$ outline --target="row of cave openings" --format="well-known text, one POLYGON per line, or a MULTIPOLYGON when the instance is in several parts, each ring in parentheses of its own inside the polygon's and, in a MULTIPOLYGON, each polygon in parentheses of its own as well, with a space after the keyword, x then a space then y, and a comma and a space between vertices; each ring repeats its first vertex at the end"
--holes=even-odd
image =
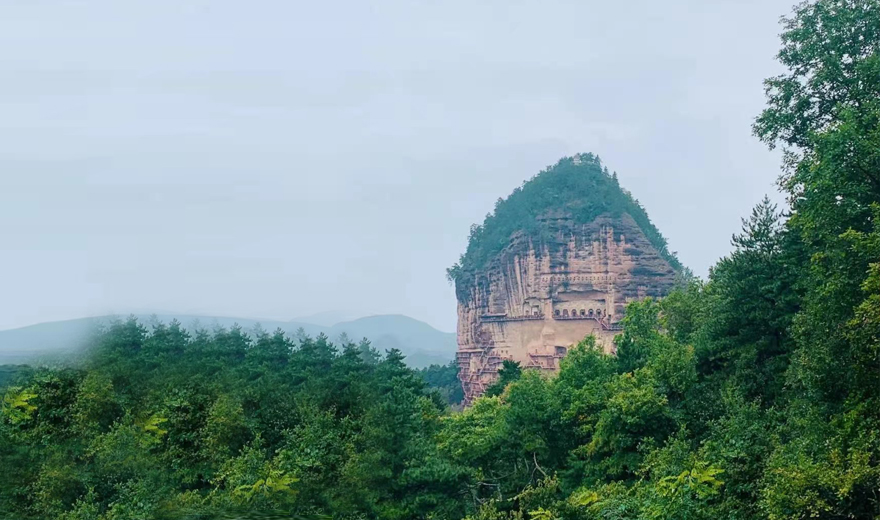
POLYGON ((592 317, 601 318, 603 315, 603 311, 600 309, 572 309, 569 314, 569 309, 556 309, 553 314, 557 317, 592 317))

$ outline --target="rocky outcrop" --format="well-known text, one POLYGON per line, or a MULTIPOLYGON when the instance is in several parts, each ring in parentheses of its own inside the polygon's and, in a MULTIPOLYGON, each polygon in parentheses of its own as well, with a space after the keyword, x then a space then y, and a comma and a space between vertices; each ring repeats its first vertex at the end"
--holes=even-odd
POLYGON ((524 367, 555 371, 570 347, 592 333, 608 352, 613 351, 613 337, 620 329, 619 323, 628 302, 650 296, 663 296, 674 284, 675 270, 668 260, 655 249, 631 216, 625 213, 619 215, 603 214, 586 224, 578 223, 563 211, 551 212, 539 217, 541 232, 539 240, 516 232, 506 247, 477 272, 466 275, 469 279, 458 281, 463 293, 459 294, 457 362, 467 404, 484 392, 486 387, 494 381, 503 359, 515 360, 524 367))

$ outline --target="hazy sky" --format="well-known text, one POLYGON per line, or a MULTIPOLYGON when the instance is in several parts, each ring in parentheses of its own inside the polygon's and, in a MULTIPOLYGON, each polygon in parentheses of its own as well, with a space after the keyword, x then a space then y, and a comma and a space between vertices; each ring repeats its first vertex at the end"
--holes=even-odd
POLYGON ((641 202, 682 261, 700 275, 730 250, 729 237, 762 194, 773 191, 780 159, 751 136, 750 123, 764 105, 762 79, 777 72, 778 18, 789 12, 794 0, 475 1, 299 2, 287 0, 0 0, 0 329, 95 314, 149 310, 285 319, 331 309, 407 314, 452 332, 455 325, 455 299, 444 273, 464 249, 469 227, 492 209, 494 201, 563 155, 596 152, 641 202))

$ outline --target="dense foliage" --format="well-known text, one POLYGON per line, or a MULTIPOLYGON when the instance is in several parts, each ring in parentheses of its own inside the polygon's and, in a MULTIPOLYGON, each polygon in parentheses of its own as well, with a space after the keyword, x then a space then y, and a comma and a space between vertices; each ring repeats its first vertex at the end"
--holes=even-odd
POLYGON ((880 182, 880 0, 819 0, 798 6, 786 25, 780 57, 790 73, 768 80, 768 106, 754 127, 760 139, 786 148, 786 169, 780 183, 792 210, 784 215, 767 199, 759 203, 733 239, 733 251, 713 268, 707 281, 692 280, 666 298, 633 303, 628 308, 615 356, 604 355, 590 337, 571 349, 554 378, 507 363, 500 383, 466 410, 451 413, 440 393, 427 389, 424 378, 447 390, 454 365, 417 372, 407 368, 396 350, 380 356, 366 342, 333 346, 324 337, 290 340, 278 332, 250 340, 237 329, 187 335, 176 323, 146 329, 134 321, 119 323, 101 335, 84 367, 15 371, 16 382, 3 394, 0 426, 0 517, 77 519, 215 518, 227 512, 273 510, 302 516, 327 515, 340 518, 517 520, 708 519, 880 519, 880 182))
POLYGON ((498 199, 493 212, 487 215, 482 225, 472 225, 466 251, 457 263, 447 270, 448 278, 454 282, 459 299, 465 298, 474 275, 511 242, 512 237, 519 232, 539 243, 545 242, 551 232, 546 223, 538 218, 554 214, 563 214, 573 219, 575 224, 588 224, 601 215, 616 217, 625 214, 630 215, 654 247, 678 270, 681 266, 675 255, 668 251, 666 241, 650 220, 644 209, 630 193, 619 185, 616 174, 611 174, 598 157, 588 153, 565 158, 526 181, 505 199, 498 199))
POLYGON ((31 372, 32 369, 26 365, 0 365, 0 391, 17 379, 18 379, 31 372))
POLYGON ((409 518, 434 512, 456 517, 464 511, 455 499, 465 474, 441 456, 433 440, 441 426, 440 417, 445 407, 439 395, 428 392, 422 379, 405 364, 398 350, 381 356, 365 341, 334 346, 323 336, 292 341, 279 331, 252 339, 237 328, 189 334, 177 323, 155 325, 149 330, 133 319, 115 324, 99 336, 84 367, 39 370, 5 392, 0 440, 0 517, 81 519, 200 518, 242 510, 275 510, 310 515, 328 511, 340 516, 378 516, 384 518, 409 518))
POLYGON ((436 392, 444 399, 446 403, 452 406, 460 405, 464 397, 462 386, 458 378, 458 367, 457 362, 453 361, 445 365, 432 365, 418 371, 430 389, 436 392))

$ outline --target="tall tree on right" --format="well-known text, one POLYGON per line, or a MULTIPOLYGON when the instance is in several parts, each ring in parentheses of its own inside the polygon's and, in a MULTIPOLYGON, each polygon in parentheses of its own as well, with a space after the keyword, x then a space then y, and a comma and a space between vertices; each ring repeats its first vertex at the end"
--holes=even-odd
POLYGON ((809 345, 811 360, 801 359, 800 381, 820 397, 841 403, 852 393, 880 380, 862 380, 861 371, 851 371, 852 362, 859 357, 847 331, 857 305, 866 297, 863 288, 871 263, 878 261, 869 250, 855 246, 858 235, 872 233, 874 206, 880 203, 880 0, 821 0, 797 6, 792 17, 784 20, 783 48, 778 57, 790 72, 765 81, 769 105, 758 118, 754 128, 757 135, 772 147, 781 144, 785 152, 785 172, 779 183, 789 198, 792 214, 788 224, 804 243, 806 300, 794 328, 802 346, 809 345))
POLYGON ((873 518, 880 513, 876 491, 880 482, 880 352, 875 325, 879 311, 876 277, 880 255, 880 234, 874 229, 880 202, 880 0, 820 0, 798 5, 791 17, 784 19, 783 48, 777 57, 789 72, 766 81, 768 106, 757 119, 754 132, 771 147, 782 145, 785 155, 785 168, 779 184, 788 197, 792 214, 786 226, 799 239, 802 250, 799 280, 804 292, 801 308, 791 326, 795 349, 788 375, 791 403, 788 408, 787 428, 766 469, 763 508, 770 518, 873 518))

